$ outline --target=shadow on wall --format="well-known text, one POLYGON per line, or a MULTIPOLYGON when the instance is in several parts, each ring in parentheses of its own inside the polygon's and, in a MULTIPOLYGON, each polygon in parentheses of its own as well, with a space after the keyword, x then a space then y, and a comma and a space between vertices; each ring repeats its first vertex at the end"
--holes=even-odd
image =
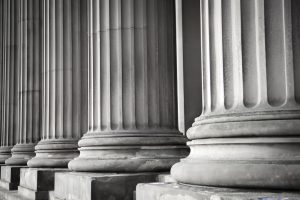
POLYGON ((201 69, 200 38, 200 0, 192 0, 186 1, 182 0, 182 12, 183 34, 183 53, 184 87, 184 92, 185 100, 184 98, 185 126, 185 131, 192 126, 195 118, 201 114, 202 106, 202 98, 201 69))

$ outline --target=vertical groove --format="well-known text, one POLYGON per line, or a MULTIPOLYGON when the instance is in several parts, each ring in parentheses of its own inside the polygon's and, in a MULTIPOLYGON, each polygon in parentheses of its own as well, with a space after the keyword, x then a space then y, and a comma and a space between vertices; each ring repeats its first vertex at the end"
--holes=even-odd
MULTIPOLYGON (((69 134, 67 134, 67 138, 80 138, 82 132, 81 128, 82 126, 81 117, 84 118, 84 116, 82 116, 81 107, 82 102, 81 97, 83 95, 81 87, 82 83, 81 74, 81 62, 80 51, 81 47, 80 36, 80 19, 81 15, 80 8, 80 0, 71 0, 70 3, 72 12, 70 16, 72 19, 72 27, 70 35, 72 34, 72 40, 69 41, 72 43, 72 51, 69 51, 73 54, 70 56, 73 74, 70 74, 70 79, 68 83, 71 87, 69 88, 72 93, 70 93, 70 98, 72 95, 75 97, 69 100, 65 99, 67 105, 71 100, 73 105, 69 107, 70 109, 68 113, 72 128, 69 130, 69 134)), ((71 24, 71 19, 70 22, 71 24)))
POLYGON ((44 33, 44 43, 43 47, 44 51, 44 82, 43 80, 44 86, 44 90, 43 88, 44 93, 43 98, 44 103, 43 108, 45 108, 43 113, 44 115, 43 120, 44 118, 44 123, 41 125, 44 127, 43 136, 44 139, 49 139, 50 137, 50 107, 49 98, 48 98, 50 94, 50 62, 51 64, 50 57, 50 13, 48 9, 50 5, 50 1, 48 0, 44 0, 44 22, 45 26, 44 33))
POLYGON ((111 80, 111 126, 112 130, 119 129, 123 129, 122 114, 122 54, 121 49, 122 51, 121 38, 121 0, 110 0, 110 39, 110 58, 111 74, 110 72, 111 80))
POLYGON ((123 96, 122 106, 123 120, 123 125, 125 130, 131 129, 135 129, 135 78, 135 74, 134 70, 135 66, 134 59, 135 58, 134 51, 134 14, 135 16, 134 9, 134 0, 123 0, 122 3, 122 18, 121 16, 122 22, 122 65, 123 71, 122 69, 123 82, 122 86, 123 96))
POLYGON ((1 138, 0 140, 1 146, 3 146, 3 142, 4 128, 5 125, 4 120, 4 116, 3 114, 5 109, 4 106, 5 87, 5 55, 6 51, 5 50, 5 43, 6 31, 4 28, 6 24, 5 17, 5 9, 6 7, 5 2, 7 1, 3 0, 2 1, 2 10, 0 14, 2 15, 2 24, 3 28, 2 43, 2 60, 1 65, 2 63, 2 70, 1 68, 2 74, 2 81, 1 88, 2 92, 1 99, 1 133, 2 133, 0 137, 1 138))
POLYGON ((210 59, 211 73, 210 71, 211 79, 211 110, 214 111, 217 109, 222 109, 224 106, 224 91, 223 68, 223 53, 222 48, 223 50, 222 39, 222 0, 213 0, 209 2, 209 18, 211 19, 210 24, 210 51, 210 59))
POLYGON ((101 51, 100 55, 101 59, 100 61, 101 69, 100 73, 101 79, 100 77, 101 83, 100 82, 101 89, 101 106, 102 110, 101 114, 101 124, 102 130, 111 130, 111 108, 110 104, 111 100, 111 90, 110 86, 111 82, 110 75, 110 30, 109 22, 110 20, 110 0, 101 0, 100 11, 101 14, 100 18, 101 42, 101 47, 100 45, 101 51))
POLYGON ((241 7, 243 15, 242 16, 242 39, 243 47, 242 45, 243 51, 242 49, 243 55, 243 81, 244 79, 243 87, 244 91, 243 96, 243 102, 246 107, 253 107, 258 103, 259 99, 259 87, 258 74, 259 72, 257 56, 258 52, 257 51, 257 45, 261 45, 252 41, 258 41, 255 39, 259 36, 256 35, 258 29, 260 28, 257 23, 258 13, 255 6, 256 0, 248 1, 250 0, 241 0, 241 7))
POLYGON ((102 124, 101 107, 102 102, 101 95, 102 78, 101 77, 101 44, 102 44, 101 40, 102 34, 100 25, 101 15, 101 2, 97 0, 91 0, 91 5, 92 7, 90 9, 92 12, 90 16, 91 17, 90 21, 91 21, 90 25, 91 25, 90 29, 91 33, 90 38, 90 65, 92 65, 88 68, 91 69, 91 76, 90 87, 94 90, 90 91, 93 96, 91 96, 92 102, 90 103, 94 106, 89 109, 92 109, 93 125, 94 129, 101 129, 102 124))
MULTIPOLYGON (((28 25, 28 19, 27 21, 28 15, 28 0, 25 0, 24 3, 24 18, 23 20, 24 24, 23 28, 24 36, 24 47, 23 60, 24 64, 23 66, 24 76, 24 80, 28 80, 28 31, 27 33, 28 25)), ((25 95, 24 91, 28 91, 28 85, 27 81, 25 81, 24 84, 24 86, 22 92, 22 96, 24 100, 23 107, 24 111, 23 113, 24 119, 27 119, 27 115, 28 111, 27 108, 27 104, 28 100, 26 95, 25 95)), ((23 127, 24 136, 23 140, 25 143, 27 135, 28 131, 27 130, 28 124, 26 123, 25 122, 23 127)))
POLYGON ((147 14, 147 32, 148 36, 147 45, 148 51, 147 49, 148 55, 148 71, 149 83, 148 87, 149 97, 149 127, 154 128, 159 127, 160 120, 159 103, 159 90, 160 92, 159 85, 158 66, 158 53, 157 55, 158 47, 158 41, 159 43, 158 36, 158 0, 151 1, 147 1, 148 5, 147 14))
POLYGON ((64 79, 67 75, 66 72, 70 66, 64 65, 64 61, 68 59, 64 52, 64 48, 67 48, 68 51, 70 51, 65 42, 68 36, 68 40, 71 35, 66 35, 66 37, 63 36, 67 32, 66 29, 68 25, 64 23, 65 14, 64 5, 68 0, 60 1, 55 0, 55 34, 55 57, 53 69, 52 73, 55 78, 54 85, 55 83, 54 90, 54 94, 55 98, 53 104, 53 108, 54 112, 53 116, 55 121, 54 130, 55 138, 63 139, 64 135, 64 125, 69 126, 69 122, 65 121, 64 122, 64 118, 65 110, 68 108, 64 106, 64 96, 70 94, 64 92, 64 79))
POLYGON ((1 103, 2 110, 1 117, 1 125, 2 123, 1 132, 2 132, 1 137, 1 146, 4 146, 5 125, 5 100, 6 92, 5 88, 6 80, 6 31, 7 31, 5 27, 6 27, 7 22, 6 21, 6 13, 7 1, 5 0, 3 0, 3 38, 3 59, 2 64, 3 68, 2 72, 3 76, 2 84, 3 83, 2 87, 2 91, 3 95, 1 97, 2 102, 1 103))
POLYGON ((134 13, 135 13, 134 17, 135 31, 134 35, 135 35, 134 39, 135 39, 134 43, 135 47, 135 72, 136 90, 135 88, 136 96, 135 100, 136 104, 136 124, 137 128, 148 128, 148 111, 147 106, 148 102, 147 89, 147 51, 146 47, 147 47, 145 35, 145 31, 144 27, 146 26, 145 13, 146 15, 145 6, 146 0, 140 0, 135 2, 134 7, 134 13))
POLYGON ((210 60, 210 31, 210 20, 209 15, 210 17, 209 8, 209 1, 207 0, 203 0, 202 7, 202 23, 201 27, 202 31, 202 36, 201 43, 203 51, 202 50, 203 56, 203 64, 202 68, 203 80, 203 95, 204 99, 203 104, 204 106, 203 113, 209 113, 211 112, 212 104, 211 81, 210 60))
MULTIPOLYGON (((63 110, 62 117, 62 124, 63 130, 62 135, 63 133, 63 138, 72 138, 72 136, 75 132, 74 128, 75 124, 72 123, 72 118, 78 114, 78 110, 73 108, 73 103, 78 98, 73 92, 72 72, 75 72, 75 63, 72 62, 72 55, 74 54, 73 47, 74 49, 72 40, 74 35, 73 27, 77 22, 72 20, 72 9, 73 0, 64 0, 62 7, 63 7, 62 11, 63 15, 62 24, 63 31, 62 36, 63 43, 62 50, 63 48, 62 58, 63 64, 61 72, 61 79, 60 83, 62 84, 62 92, 57 94, 62 97, 62 109, 63 110), (74 115, 72 117, 72 110, 74 111, 74 115)), ((80 77, 79 79, 75 79, 80 83, 80 77)))
POLYGON ((33 101, 32 97, 33 85, 33 39, 33 0, 28 0, 28 16, 26 20, 27 20, 28 26, 28 72, 28 79, 26 80, 28 83, 28 90, 23 92, 25 93, 24 94, 28 100, 26 107, 28 115, 27 116, 26 120, 28 120, 28 128, 26 132, 27 132, 27 137, 25 138, 24 139, 26 143, 26 139, 31 138, 32 138, 32 133, 33 129, 32 124, 33 120, 32 105, 33 101))
POLYGON ((285 30, 284 13, 282 8, 285 0, 265 0, 265 20, 266 42, 266 52, 267 74, 267 85, 268 103, 272 106, 278 106, 283 105, 286 100, 287 95, 286 84, 286 68, 288 67, 286 61, 285 42, 285 30), (278 74, 285 74, 279 77, 278 74))
MULTIPOLYGON (((76 4, 77 8, 76 9, 79 13, 79 15, 73 14, 77 16, 73 19, 79 20, 79 24, 73 28, 78 30, 78 34, 74 37, 78 40, 78 44, 74 44, 74 48, 78 48, 75 54, 75 59, 77 63, 75 67, 81 68, 77 70, 81 73, 77 76, 80 76, 80 99, 74 105, 80 107, 80 114, 78 114, 78 118, 80 126, 77 130, 80 130, 80 138, 88 129, 88 91, 88 69, 89 71, 88 62, 88 17, 86 12, 87 10, 87 0, 77 0, 76 4), (79 105, 75 105, 78 103, 79 105)), ((76 91, 78 83, 73 86, 76 91)), ((76 81, 73 77, 73 83, 76 81)))
POLYGON ((167 98, 165 102, 167 110, 167 117, 166 124, 164 127, 172 129, 173 128, 178 128, 177 110, 176 97, 177 99, 176 90, 176 68, 173 66, 176 66, 176 45, 175 34, 174 30, 176 30, 175 25, 176 24, 174 15, 175 7, 175 1, 171 0, 167 0, 166 3, 166 19, 167 29, 165 35, 166 33, 167 41, 167 49, 167 63, 166 78, 167 82, 165 90, 167 95, 166 94, 167 98))
POLYGON ((168 60, 167 49, 168 41, 168 37, 167 34, 166 36, 168 23, 166 13, 167 15, 166 9, 167 5, 166 4, 166 0, 159 0, 158 3, 158 20, 159 18, 158 25, 158 53, 159 51, 158 58, 158 70, 159 84, 163 86, 161 88, 160 86, 159 95, 159 107, 160 119, 160 123, 159 125, 163 127, 166 126, 167 122, 168 114, 168 107, 166 104, 167 100, 168 102, 166 90, 167 86, 167 80, 166 82, 167 76, 168 60))
POLYGON ((300 2, 296 0, 293 0, 291 8, 292 8, 292 25, 293 29, 292 33, 293 41, 293 52, 294 72, 294 76, 295 94, 295 99, 298 104, 300 103, 300 16, 299 12, 300 8, 300 2))
POLYGON ((23 105, 25 100, 22 93, 24 86, 24 63, 25 43, 25 35, 26 33, 24 31, 25 22, 22 20, 24 20, 25 12, 26 0, 22 1, 20 1, 21 3, 21 10, 20 25, 21 33, 20 38, 20 45, 21 43, 20 50, 20 83, 19 96, 20 100, 19 104, 20 114, 20 127, 19 125, 20 136, 22 136, 20 140, 20 143, 26 142, 24 140, 24 134, 25 136, 24 129, 24 118, 25 120, 24 113, 24 105, 23 105))
MULTIPOLYGON (((1 136, 3 133, 2 130, 3 125, 2 122, 2 113, 3 109, 2 104, 2 96, 4 95, 3 90, 3 67, 4 69, 3 62, 3 52, 4 54, 3 48, 4 44, 3 43, 3 36, 4 32, 3 21, 3 0, 0 0, 0 30, 3 30, 1 31, 0 32, 0 128, 1 136)), ((1 137, 0 135, 0 145, 1 143, 1 137)))
POLYGON ((34 15, 33 19, 34 33, 34 62, 33 69, 34 67, 33 82, 33 106, 32 110, 33 114, 33 127, 32 138, 28 138, 32 141, 29 142, 35 143, 39 141, 40 137, 40 127, 41 121, 40 116, 41 118, 40 110, 41 112, 40 105, 40 97, 41 93, 40 88, 40 68, 42 63, 41 62, 41 48, 40 42, 41 44, 40 35, 41 37, 40 24, 40 6, 41 4, 39 0, 33 0, 34 6, 34 15))
POLYGON ((6 50, 5 57, 5 79, 4 88, 5 92, 4 101, 4 118, 5 122, 4 127, 3 133, 4 131, 3 138, 3 145, 5 146, 9 145, 7 143, 7 139, 8 129, 7 131, 8 124, 8 120, 7 116, 8 110, 7 112, 8 106, 7 104, 8 100, 8 90, 9 84, 8 86, 9 79, 9 75, 8 77, 9 71, 9 49, 8 47, 9 43, 9 34, 10 36, 9 27, 9 1, 7 0, 6 3, 5 15, 6 19, 6 23, 5 25, 6 29, 6 33, 5 42, 6 40, 5 47, 5 52, 6 50))
POLYGON ((284 86, 286 90, 286 95, 285 99, 286 103, 294 103, 295 99, 295 95, 294 90, 295 92, 294 77, 294 73, 293 52, 293 48, 292 27, 292 18, 291 11, 292 13, 291 4, 291 0, 285 0, 283 1, 282 2, 282 14, 283 12, 282 20, 283 28, 282 26, 283 32, 283 46, 285 75, 285 81, 284 86))
POLYGON ((241 95, 243 94, 242 81, 242 73, 241 75, 242 67, 242 62, 241 47, 242 49, 241 40, 241 21, 240 0, 233 1, 229 0, 224 0, 222 7, 222 24, 226 25, 222 27, 223 43, 223 54, 224 92, 224 105, 226 109, 230 109, 234 106, 241 102, 241 95))
POLYGON ((92 0, 87 0, 87 15, 88 21, 87 28, 89 33, 88 36, 88 112, 88 129, 91 130, 95 130, 94 123, 93 111, 94 109, 93 100, 94 94, 93 75, 93 50, 92 52, 93 44, 92 40, 93 38, 93 34, 92 27, 93 19, 92 15, 93 15, 92 9, 95 8, 95 7, 92 0))
POLYGON ((55 57, 55 51, 56 53, 55 44, 55 16, 55 6, 56 1, 54 0, 49 0, 49 28, 49 67, 47 70, 49 74, 49 86, 48 84, 49 90, 49 95, 45 98, 49 98, 49 137, 52 138, 56 138, 55 131, 55 99, 56 101, 55 94, 55 81, 56 83, 55 76, 55 64, 56 66, 55 57))
POLYGON ((12 62, 12 66, 11 64, 12 71, 11 98, 11 113, 10 111, 11 119, 11 136, 10 145, 14 145, 18 142, 18 138, 17 125, 18 127, 17 118, 17 97, 16 99, 17 93, 18 80, 17 65, 17 61, 16 63, 17 55, 16 56, 17 48, 17 42, 16 38, 17 34, 17 28, 16 30, 17 25, 16 20, 17 13, 16 11, 17 7, 17 3, 16 0, 13 0, 12 5, 12 50, 11 48, 12 54, 11 58, 12 62))
POLYGON ((4 54, 3 56, 4 62, 3 61, 4 71, 3 73, 4 75, 3 88, 3 94, 4 92, 3 99, 3 104, 2 102, 3 110, 2 116, 3 122, 3 126, 2 130, 3 134, 1 136, 1 146, 5 146, 5 142, 6 120, 6 95, 7 89, 6 91, 7 79, 7 35, 8 31, 6 27, 7 27, 7 8, 8 0, 4 0, 4 11, 3 9, 4 17, 4 28, 5 26, 4 33, 4 54))
POLYGON ((9 54, 8 58, 9 62, 8 69, 8 86, 7 91, 8 89, 7 102, 7 108, 8 106, 7 113, 7 118, 8 120, 6 142, 8 146, 12 146, 13 130, 13 123, 12 125, 13 119, 13 92, 13 79, 14 75, 13 72, 14 67, 13 62, 13 47, 14 43, 13 38, 14 33, 13 26, 13 6, 14 0, 10 0, 8 9, 9 15, 8 27, 9 31, 9 42, 7 47, 8 49, 9 54))

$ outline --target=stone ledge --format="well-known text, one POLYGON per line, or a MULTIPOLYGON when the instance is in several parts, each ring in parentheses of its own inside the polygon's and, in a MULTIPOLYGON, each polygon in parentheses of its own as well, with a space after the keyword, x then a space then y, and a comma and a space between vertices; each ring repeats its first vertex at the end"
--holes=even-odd
POLYGON ((112 199, 116 200, 133 199, 136 186, 139 183, 144 183, 153 182, 157 180, 158 173, 136 173, 128 174, 106 173, 94 173, 72 172, 68 172, 64 173, 55 173, 55 186, 54 195, 55 199, 72 200, 81 200, 104 199, 112 199))
POLYGON ((288 191, 287 192, 279 191, 273 190, 275 191, 249 190, 243 189, 221 188, 214 187, 196 186, 191 186, 174 183, 154 183, 144 184, 140 183, 142 184, 138 184, 136 192, 136 200, 284 200, 300 200, 300 192, 288 191))

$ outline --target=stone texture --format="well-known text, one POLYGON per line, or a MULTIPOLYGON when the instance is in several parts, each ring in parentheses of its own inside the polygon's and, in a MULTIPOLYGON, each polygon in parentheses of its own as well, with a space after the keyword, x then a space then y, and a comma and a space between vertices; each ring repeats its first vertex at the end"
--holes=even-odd
POLYGON ((19 62, 17 68, 19 75, 19 82, 17 90, 18 94, 17 98, 19 111, 18 115, 18 120, 19 128, 17 132, 19 136, 18 143, 11 149, 12 157, 4 162, 9 165, 27 165, 27 161, 34 156, 34 147, 40 139, 41 129, 41 77, 42 53, 41 49, 42 45, 42 34, 40 26, 41 22, 41 0, 26 0, 22 1, 18 0, 20 2, 18 20, 17 24, 20 30, 19 36, 18 58, 19 62))
POLYGON ((44 168, 22 168, 20 174, 20 184, 18 188, 18 193, 20 196, 34 200, 44 200, 49 199, 49 191, 54 191, 55 174, 59 172, 64 172, 68 171, 68 169, 64 169, 44 168))
POLYGON ((86 8, 84 0, 61 1, 51 0, 45 0, 43 3, 43 13, 42 17, 43 25, 42 34, 43 32, 42 49, 43 56, 42 73, 43 78, 42 107, 42 139, 35 148, 36 152, 36 156, 27 162, 29 167, 66 167, 69 161, 78 156, 77 143, 79 139, 87 129, 87 93, 87 78, 86 55, 86 25, 84 12, 86 8))
POLYGON ((136 191, 136 200, 277 200, 281 199, 296 200, 300 199, 300 192, 291 192, 279 191, 273 190, 269 191, 237 189, 223 188, 212 187, 196 186, 192 186, 184 185, 173 183, 152 183, 148 184, 138 184, 136 191))
POLYGON ((21 166, 1 166, 1 174, 0 187, 4 188, 8 190, 16 190, 20 182, 20 172, 21 166))
POLYGON ((299 159, 300 155, 300 132, 299 73, 300 54, 299 23, 300 15, 298 11, 300 7, 300 1, 267 0, 263 1, 203 0, 200 3, 201 13, 201 58, 203 85, 203 110, 201 116, 195 119, 193 126, 188 130, 187 135, 191 141, 187 143, 191 149, 190 155, 172 167, 171 174, 179 182, 191 184, 212 186, 287 189, 300 189, 299 159))
POLYGON ((55 173, 55 186, 54 195, 57 200, 87 200, 102 199, 109 200, 107 199, 122 200, 132 200, 137 183, 144 183, 151 182, 157 180, 157 173, 139 173, 129 174, 107 173, 92 173, 72 172, 67 173, 55 173))
POLYGON ((79 141, 80 155, 69 163, 69 169, 77 171, 112 172, 129 172, 166 171, 183 156, 187 154, 188 150, 184 144, 186 140, 177 127, 177 120, 175 90, 175 53, 173 27, 174 29, 174 0, 132 1, 94 1, 88 0, 89 66, 89 97, 88 118, 89 130, 79 141))

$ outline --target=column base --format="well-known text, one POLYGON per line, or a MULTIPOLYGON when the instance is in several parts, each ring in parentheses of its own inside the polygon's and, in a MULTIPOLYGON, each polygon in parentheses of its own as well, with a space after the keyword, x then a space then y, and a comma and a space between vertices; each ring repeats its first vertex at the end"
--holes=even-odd
POLYGON ((75 171, 98 172, 148 172, 155 171, 159 172, 164 171, 169 171, 170 167, 181 158, 186 156, 189 151, 185 144, 186 138, 177 131, 152 131, 120 132, 121 131, 113 133, 111 132, 100 132, 102 133, 92 132, 85 134, 79 142, 80 155, 69 163, 69 168, 75 171))
POLYGON ((20 169, 23 167, 21 166, 1 166, 1 174, 0 187, 1 187, 7 190, 16 190, 19 184, 20 180, 20 169))
POLYGON ((110 199, 119 200, 130 199, 134 199, 134 192, 138 183, 143 183, 152 182, 157 180, 158 173, 140 173, 128 174, 106 173, 94 173, 72 172, 65 173, 55 173, 55 186, 54 195, 55 199, 60 200, 67 200, 82 199, 86 200, 101 199, 110 199))
POLYGON ((12 156, 8 159, 5 162, 6 165, 27 165, 27 161, 31 159, 35 155, 34 151, 35 143, 30 143, 28 144, 17 144, 12 148, 11 153, 12 151, 12 156))
POLYGON ((225 188, 211 187, 199 186, 193 186, 185 185, 174 183, 157 183, 143 184, 137 184, 136 193, 136 200, 190 200, 194 199, 201 200, 203 199, 218 200, 224 199, 229 200, 246 200, 279 199, 300 199, 300 192, 276 191, 256 190, 237 189, 225 188))
POLYGON ((0 149, 0 164, 4 164, 6 162, 4 161, 11 157, 12 154, 11 153, 12 146, 1 146, 0 149))
POLYGON ((27 163, 28 166, 34 168, 41 168, 45 167, 46 168, 50 167, 57 168, 66 168, 71 160, 79 155, 77 141, 78 143, 78 140, 68 139, 51 139, 47 140, 43 140, 38 143, 35 148, 36 152, 36 156, 29 160, 27 163))
POLYGON ((54 190, 54 181, 55 173, 60 172, 65 172, 69 170, 67 169, 58 169, 38 168, 22 168, 20 174, 20 184, 18 188, 18 194, 23 197, 34 200, 45 200, 49 199, 49 192, 54 190))
POLYGON ((191 153, 187 158, 183 159, 172 167, 171 172, 172 176, 179 182, 189 184, 210 186, 225 187, 259 188, 278 189, 300 189, 300 138, 296 137, 268 138, 224 138, 204 139, 194 140, 188 143, 191 149, 191 153))

